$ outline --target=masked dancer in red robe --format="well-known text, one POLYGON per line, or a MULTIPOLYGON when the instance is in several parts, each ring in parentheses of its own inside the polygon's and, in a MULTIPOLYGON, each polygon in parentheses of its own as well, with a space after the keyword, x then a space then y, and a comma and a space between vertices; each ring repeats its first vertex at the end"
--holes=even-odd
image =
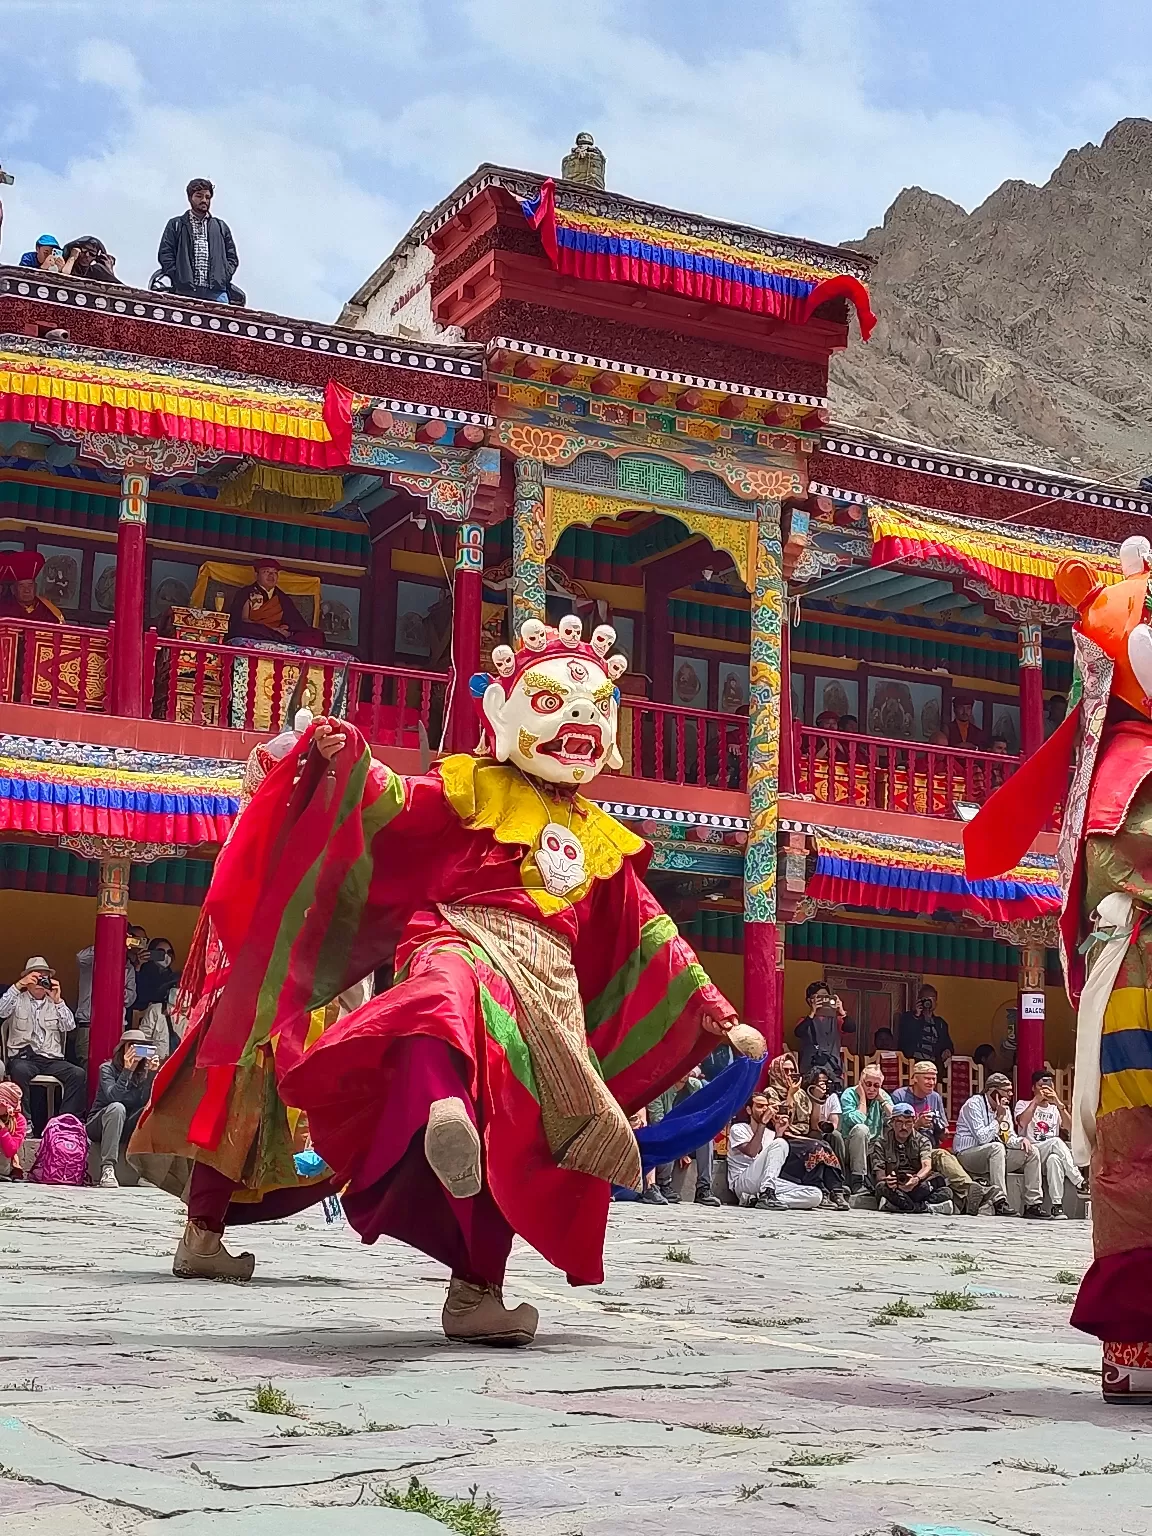
POLYGON ((489 755, 447 757, 426 775, 405 779, 375 760, 354 727, 322 721, 269 773, 220 858, 205 909, 231 962, 177 1053, 166 1064, 131 1147, 143 1168, 156 1157, 193 1160, 185 1249, 214 1250, 222 1277, 236 1262, 218 1243, 225 1224, 279 1214, 339 1188, 348 1219, 367 1243, 388 1234, 447 1265, 452 1277, 442 1319, 448 1338, 507 1344, 528 1343, 538 1324, 534 1307, 505 1308, 501 1290, 513 1236, 518 1233, 577 1284, 600 1282, 610 1186, 641 1187, 640 1155, 627 1116, 683 1076, 724 1037, 759 1056, 764 1041, 736 1017, 642 881, 649 851, 641 839, 580 793, 604 767, 617 767, 618 678, 627 667, 606 625, 584 643, 579 619, 569 615, 555 631, 532 619, 522 627, 520 650, 497 648, 494 677, 472 679, 491 745, 489 755), (385 993, 324 1029, 314 1015, 346 987, 391 961, 396 981, 385 993), (295 1177, 289 1107, 305 1111, 312 1144, 332 1172, 309 1186, 295 1177))

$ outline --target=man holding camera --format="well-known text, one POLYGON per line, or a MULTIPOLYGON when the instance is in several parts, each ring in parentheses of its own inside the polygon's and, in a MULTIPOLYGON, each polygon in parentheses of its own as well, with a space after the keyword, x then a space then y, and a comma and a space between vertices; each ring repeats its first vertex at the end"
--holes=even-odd
POLYGON ((947 1021, 934 1012, 938 994, 935 987, 925 984, 920 987, 915 1012, 905 1012, 900 1015, 898 1026, 898 1050, 913 1061, 933 1060, 941 1071, 954 1050, 947 1021))
MULTIPOLYGON (((86 1093, 86 1076, 83 1068, 65 1059, 66 1037, 75 1027, 74 1016, 62 999, 56 974, 43 956, 30 956, 19 979, 0 996, 0 1020, 5 1025, 7 1075, 20 1086, 25 1101, 31 1111, 31 1082, 39 1074, 54 1077, 61 1085, 60 1114, 83 1116, 86 1093)), ((44 1128, 37 1123, 37 1135, 44 1128)))
POLYGON ((805 995, 809 1013, 798 1022, 795 1031, 798 1043, 799 1069, 802 1077, 814 1070, 821 1069, 827 1073, 832 1090, 837 1091, 843 1084, 843 1069, 841 1051, 844 1033, 855 1034, 855 1024, 847 1018, 843 1003, 823 981, 809 983, 805 995))

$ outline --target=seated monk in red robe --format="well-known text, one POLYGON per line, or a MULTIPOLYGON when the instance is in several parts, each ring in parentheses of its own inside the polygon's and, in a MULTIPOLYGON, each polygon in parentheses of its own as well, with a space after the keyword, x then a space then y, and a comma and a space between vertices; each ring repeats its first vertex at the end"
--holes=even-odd
POLYGON ((230 607, 229 639, 242 638, 302 645, 324 646, 325 639, 322 631, 309 625, 291 598, 277 583, 280 567, 276 561, 262 558, 255 568, 256 582, 239 590, 230 607))
POLYGON ((0 618, 17 619, 53 624, 65 622, 63 614, 52 602, 36 593, 36 579, 45 564, 43 555, 36 551, 20 551, 14 553, 0 564, 0 581, 13 581, 12 594, 0 600, 0 618))

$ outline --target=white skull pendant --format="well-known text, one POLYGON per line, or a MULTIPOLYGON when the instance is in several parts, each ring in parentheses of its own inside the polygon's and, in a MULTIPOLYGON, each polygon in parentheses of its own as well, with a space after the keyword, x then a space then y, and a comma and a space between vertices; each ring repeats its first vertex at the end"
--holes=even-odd
POLYGON ((586 881, 585 854, 582 844, 572 831, 554 822, 549 822, 544 827, 535 851, 536 862, 547 891, 554 896, 563 896, 583 885, 586 881))

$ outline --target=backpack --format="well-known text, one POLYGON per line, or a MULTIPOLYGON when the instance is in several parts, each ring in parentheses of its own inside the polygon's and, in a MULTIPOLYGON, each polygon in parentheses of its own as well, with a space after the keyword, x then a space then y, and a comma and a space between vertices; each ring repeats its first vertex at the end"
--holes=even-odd
POLYGON ((88 1142, 85 1128, 79 1119, 71 1115, 60 1115, 49 1121, 44 1129, 33 1165, 27 1176, 29 1180, 47 1184, 80 1186, 88 1183, 88 1142))

